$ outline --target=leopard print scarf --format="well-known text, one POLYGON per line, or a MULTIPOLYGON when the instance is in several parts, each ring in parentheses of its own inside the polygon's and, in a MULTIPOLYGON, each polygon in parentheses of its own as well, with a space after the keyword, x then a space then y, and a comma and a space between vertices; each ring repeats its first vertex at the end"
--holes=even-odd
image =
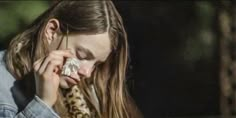
POLYGON ((69 89, 65 90, 62 91, 64 96, 64 101, 63 99, 66 108, 67 108, 68 115, 67 118, 96 118, 96 113, 94 109, 89 108, 89 107, 84 97, 84 96, 81 91, 77 85, 74 86, 69 89))

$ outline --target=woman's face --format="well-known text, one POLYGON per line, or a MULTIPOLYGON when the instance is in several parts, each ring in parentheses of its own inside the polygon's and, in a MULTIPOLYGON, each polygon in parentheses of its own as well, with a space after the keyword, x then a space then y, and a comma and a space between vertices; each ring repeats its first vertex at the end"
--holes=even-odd
MULTIPOLYGON (((90 35, 82 34, 72 34, 68 35, 68 43, 67 48, 71 49, 72 52, 76 58, 80 60, 80 68, 78 69, 76 74, 73 74, 69 76, 61 76, 60 81, 60 87, 64 88, 68 88, 77 83, 76 79, 82 79, 89 78, 95 67, 98 64, 105 61, 108 57, 111 51, 111 44, 109 37, 108 32, 104 32, 106 33, 90 35)), ((51 42, 50 45, 50 51, 55 50, 58 48, 58 43, 59 45, 61 40, 61 36, 58 36, 57 40, 51 42)), ((66 49, 66 36, 64 36, 64 40, 63 38, 61 45, 60 44, 59 49, 66 49)))

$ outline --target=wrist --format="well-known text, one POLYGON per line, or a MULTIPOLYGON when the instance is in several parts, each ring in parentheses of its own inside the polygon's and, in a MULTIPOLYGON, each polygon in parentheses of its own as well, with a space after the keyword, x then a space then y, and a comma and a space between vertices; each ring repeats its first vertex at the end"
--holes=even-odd
POLYGON ((36 95, 41 101, 42 102, 49 107, 52 107, 53 106, 55 102, 52 102, 52 101, 45 98, 41 96, 36 94, 36 95))

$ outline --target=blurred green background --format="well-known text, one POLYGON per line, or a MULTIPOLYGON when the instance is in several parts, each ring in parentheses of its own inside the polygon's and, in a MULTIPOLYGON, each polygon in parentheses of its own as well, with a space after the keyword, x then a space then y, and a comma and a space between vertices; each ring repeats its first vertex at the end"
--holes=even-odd
POLYGON ((18 33, 24 30, 32 21, 49 7, 52 2, 46 1, 46 0, 41 1, 37 0, 33 1, 27 0, 23 0, 21 1, 0 1, 0 45, 1 49, 3 49, 7 47, 5 44, 6 44, 18 33))

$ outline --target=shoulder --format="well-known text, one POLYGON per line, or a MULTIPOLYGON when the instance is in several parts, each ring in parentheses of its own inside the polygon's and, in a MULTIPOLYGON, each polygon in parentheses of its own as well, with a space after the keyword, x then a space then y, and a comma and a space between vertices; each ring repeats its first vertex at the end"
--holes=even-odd
POLYGON ((2 84, 5 83, 6 84, 7 83, 11 83, 15 81, 15 79, 7 69, 6 66, 5 62, 3 58, 6 51, 4 50, 2 51, 0 51, 0 80, 2 84))
POLYGON ((6 51, 4 50, 5 51, 0 51, 0 82, 1 80, 0 84, 0 88, 2 86, 6 86, 13 85, 13 84, 15 80, 15 79, 7 69, 6 66, 5 62, 3 58, 6 51))
POLYGON ((12 86, 13 87, 15 80, 15 79, 6 68, 5 63, 3 57, 6 51, 0 51, 0 106, 5 105, 12 105, 10 106, 16 107, 13 97, 11 90, 12 86))

